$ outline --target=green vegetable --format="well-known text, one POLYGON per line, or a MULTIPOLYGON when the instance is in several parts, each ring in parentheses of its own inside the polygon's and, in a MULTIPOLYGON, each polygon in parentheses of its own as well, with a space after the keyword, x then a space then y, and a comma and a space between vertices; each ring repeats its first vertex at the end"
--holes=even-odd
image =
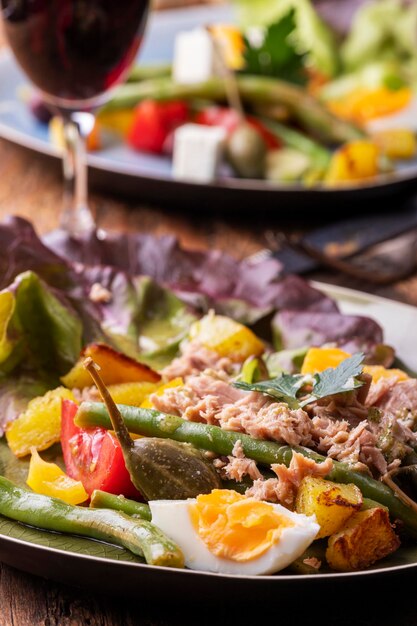
POLYGON ((239 21, 244 28, 256 26, 267 26, 277 21, 287 14, 289 10, 293 9, 295 13, 296 28, 293 37, 297 50, 308 55, 308 63, 329 77, 336 74, 339 68, 339 53, 336 39, 330 27, 319 16, 310 0, 281 0, 277 1, 265 0, 233 0, 237 8, 239 21))
POLYGON ((248 74, 274 76, 296 83, 305 83, 307 78, 304 63, 304 55, 298 53, 291 38, 295 28, 294 10, 291 10, 279 20, 268 26, 262 35, 262 39, 258 45, 252 43, 250 38, 244 37, 245 48, 243 53, 245 64, 243 72, 248 74))
POLYGON ((417 56, 417 43, 415 34, 417 30, 417 3, 411 2, 408 6, 401 0, 379 0, 375 2, 365 3, 357 12, 348 36, 343 44, 341 52, 346 70, 354 70, 372 61, 388 60, 403 63, 417 56))
POLYGON ((151 513, 148 505, 127 498, 122 495, 115 495, 99 490, 94 490, 90 499, 90 508, 109 509, 113 509, 134 517, 138 517, 151 522, 151 513))
POLYGON ((364 354, 358 353, 342 361, 336 368, 329 368, 313 376, 298 374, 293 375, 285 374, 273 379, 251 384, 240 381, 233 383, 235 387, 249 391, 257 391, 269 395, 275 399, 286 402, 292 408, 303 407, 319 399, 353 390, 364 384, 355 378, 362 372, 362 363, 364 359, 364 354), (298 396, 301 389, 311 382, 312 388, 308 395, 299 400, 298 396))
POLYGON ((76 361, 82 346, 82 322, 70 307, 65 305, 56 297, 51 289, 34 272, 28 271, 17 276, 11 288, 0 292, 0 373, 9 373, 23 362, 26 369, 31 367, 36 370, 54 372, 56 377, 66 372, 76 361))
MULTIPOLYGON (((342 143, 363 137, 364 133, 355 126, 334 116, 316 99, 299 86, 274 78, 262 76, 237 75, 236 80, 240 96, 243 101, 252 105, 283 104, 288 108, 295 119, 304 129, 330 143, 342 143)), ((203 83, 184 85, 176 84, 169 78, 160 78, 137 83, 131 83, 120 86, 111 101, 105 105, 104 110, 131 108, 138 103, 149 98, 159 101, 178 99, 192 100, 196 99, 211 100, 224 102, 226 98, 226 92, 224 81, 219 78, 213 78, 203 83)))
POLYGON ((264 126, 288 147, 298 151, 306 155, 310 158, 312 167, 326 169, 330 162, 331 156, 331 152, 320 144, 298 131, 277 122, 261 116, 260 120, 264 126))
POLYGON ((266 169, 266 179, 275 182, 285 182, 289 183, 299 181, 301 181, 303 177, 311 167, 311 162, 309 157, 303 152, 289 148, 281 148, 269 152, 267 156, 266 169))
POLYGON ((118 408, 104 384, 92 359, 88 357, 84 363, 98 388, 108 410, 116 436, 120 444, 127 469, 133 483, 146 500, 169 499, 184 499, 194 497, 202 493, 208 493, 221 485, 220 479, 213 465, 203 457, 202 453, 190 444, 150 437, 133 440, 130 435, 123 418, 118 408))
POLYGON ((393 90, 398 89, 406 85, 406 73, 403 66, 399 62, 374 60, 357 69, 356 71, 345 74, 326 84, 321 88, 319 97, 322 101, 335 100, 339 100, 356 90, 361 89, 377 89, 383 87, 393 90))
POLYGON ((265 142, 257 130, 252 127, 249 123, 242 121, 226 140, 225 151, 226 157, 229 162, 237 174, 244 178, 264 178, 264 173, 265 161, 267 150, 265 142))
MULTIPOLYGON (((253 438, 245 434, 224 430, 219 427, 207 424, 190 422, 179 417, 164 414, 158 411, 127 406, 119 405, 119 409, 130 432, 146 436, 169 438, 177 441, 188 442, 199 448, 212 451, 221 455, 231 455, 234 445, 240 440, 245 456, 267 466, 277 462, 289 466, 294 450, 318 462, 324 462, 324 457, 306 448, 285 446, 273 442, 253 438)), ((388 486, 364 473, 354 471, 346 464, 334 462, 334 468, 327 478, 342 483, 354 483, 360 488, 363 495, 387 507, 392 517, 402 521, 409 532, 417 537, 417 514, 413 509, 402 503, 388 486)), ((100 403, 83 402, 78 411, 75 422, 79 427, 88 427, 99 426, 112 429, 111 421, 105 406, 100 403)))
POLYGON ((142 65, 142 64, 134 66, 131 71, 128 78, 128 82, 136 82, 153 78, 159 77, 170 76, 172 71, 172 65, 169 63, 159 63, 161 64, 142 65))
POLYGON ((18 487, 4 477, 0 476, 0 514, 9 518, 34 527, 55 532, 67 533, 91 538, 122 546, 137 555, 144 558, 148 564, 172 567, 184 567, 183 555, 177 546, 161 532, 158 528, 148 521, 139 519, 133 519, 122 513, 105 509, 93 509, 69 505, 59 499, 33 493, 28 490, 18 487))
MULTIPOLYGON (((308 350, 307 346, 302 348, 290 349, 271 353, 266 356, 265 361, 269 374, 269 378, 273 378, 276 377, 282 373, 293 373, 300 372, 304 359, 308 350)), ((248 383, 253 381, 244 381, 248 383)))

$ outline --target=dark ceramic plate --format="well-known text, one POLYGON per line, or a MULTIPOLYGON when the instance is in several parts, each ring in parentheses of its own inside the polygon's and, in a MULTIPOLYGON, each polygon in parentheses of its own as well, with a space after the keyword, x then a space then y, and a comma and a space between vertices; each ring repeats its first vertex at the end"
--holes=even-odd
MULTIPOLYGON (((258 180, 242 180, 225 175, 212 185, 177 182, 172 179, 170 159, 134 152, 117 140, 109 138, 109 144, 98 152, 88 156, 91 184, 108 191, 115 192, 167 206, 198 207, 199 211, 226 210, 232 214, 244 210, 263 209, 274 212, 278 216, 287 218, 286 209, 291 208, 300 213, 313 209, 322 212, 337 206, 339 212, 342 205, 354 213, 366 205, 368 212, 370 200, 378 200, 376 207, 380 209, 382 203, 388 203, 393 196, 406 193, 417 187, 417 163, 412 163, 398 169, 395 173, 378 177, 366 184, 335 189, 328 189, 320 187, 307 189, 301 185, 280 185, 258 180)), ((60 153, 49 143, 47 127, 35 120, 19 96, 23 87, 27 82, 10 53, 6 52, 0 56, 0 136, 30 149, 57 158, 60 153)), ((214 21, 230 22, 234 19, 229 6, 186 9, 156 13, 151 18, 145 42, 139 58, 145 63, 170 60, 172 56, 173 44, 176 32, 214 21)))
MULTIPOLYGON (((231 600, 249 596, 258 600, 275 601, 280 596, 287 599, 298 595, 301 589, 312 591, 325 582, 327 587, 345 587, 359 585, 366 580, 374 580, 377 584, 393 576, 409 577, 409 573, 417 571, 417 544, 404 546, 389 558, 379 562, 375 567, 366 571, 342 574, 326 572, 308 576, 282 573, 272 576, 233 576, 148 566, 126 550, 100 542, 81 538, 38 530, 7 519, 0 516, 0 560, 19 569, 61 582, 77 585, 102 592, 127 594, 137 598, 139 589, 142 597, 157 598, 163 588, 165 598, 176 598, 179 589, 187 589, 187 596, 197 601, 216 599, 220 596, 231 600)), ((360 313, 374 318, 383 326, 386 341, 396 346, 400 356, 410 368, 417 370, 417 358, 414 347, 409 341, 417 325, 417 308, 351 290, 318 283, 317 287, 335 299, 344 313, 360 313)), ((0 444, 0 474, 23 486, 27 475, 28 461, 15 459, 4 440, 0 444)), ((62 462, 59 445, 42 454, 46 459, 62 462)))

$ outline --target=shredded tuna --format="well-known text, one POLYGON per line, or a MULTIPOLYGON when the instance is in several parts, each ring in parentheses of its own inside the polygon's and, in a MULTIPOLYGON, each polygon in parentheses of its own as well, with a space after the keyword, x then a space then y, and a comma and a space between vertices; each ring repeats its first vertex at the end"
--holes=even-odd
POLYGON ((256 392, 252 392, 232 405, 226 405, 216 416, 220 426, 226 430, 230 430, 247 433, 255 438, 273 440, 291 445, 303 445, 307 446, 312 444, 311 429, 311 421, 306 412, 301 409, 292 410, 284 403, 273 402, 268 398, 256 392))
POLYGON ((326 398, 310 405, 307 410, 310 415, 336 419, 341 419, 347 422, 350 427, 354 427, 358 425, 358 423, 367 418, 368 414, 368 407, 364 406, 358 399, 356 395, 346 394, 344 395, 349 396, 348 401, 342 402, 342 395, 331 397, 330 399, 326 398))
POLYGON ((195 375, 209 368, 218 372, 223 372, 227 374, 233 374, 236 369, 236 365, 229 357, 222 357, 217 353, 202 346, 196 342, 189 342, 182 347, 182 354, 166 367, 161 372, 165 379, 170 380, 181 376, 185 381, 190 376, 195 375))
POLYGON ((253 480, 262 479, 262 475, 256 465, 255 461, 247 458, 237 458, 229 456, 229 462, 224 468, 225 476, 240 483, 246 475, 253 480))
POLYGON ((377 406, 387 413, 394 415, 398 413, 402 415, 409 412, 413 412, 417 411, 417 379, 410 379, 405 381, 397 382, 390 387, 379 399, 376 403, 377 406))
POLYGON ((228 383, 205 373, 189 377, 185 386, 166 389, 162 395, 152 394, 151 400, 156 408, 163 412, 180 416, 188 420, 218 425, 225 429, 246 433, 256 438, 273 440, 291 445, 311 445, 313 441, 311 435, 311 421, 306 412, 301 409, 292 410, 284 403, 277 403, 262 394, 255 392, 250 393, 235 388, 228 383))
POLYGON ((326 453, 328 457, 355 465, 359 467, 362 464, 375 469, 380 473, 386 473, 387 463, 381 451, 377 446, 377 437, 368 428, 368 422, 365 420, 361 422, 354 428, 350 430, 348 424, 344 421, 333 421, 329 420, 326 426, 323 417, 316 417, 312 420, 315 431, 319 436, 317 448, 320 452, 326 453))
POLYGON ((85 401, 89 401, 96 402, 101 400, 100 394, 98 390, 94 385, 90 387, 86 387, 82 389, 73 388, 72 391, 74 398, 77 403, 80 403, 85 401))
POLYGON ((205 422, 211 424, 217 424, 217 415, 223 406, 235 402, 245 396, 246 392, 236 389, 226 382, 204 372, 203 374, 190 376, 185 386, 167 388, 162 395, 152 394, 150 398, 155 408, 165 413, 181 416, 185 419, 196 422, 205 422))
POLYGON ((303 559, 303 563, 306 565, 318 570, 320 569, 322 564, 321 560, 320 560, 315 557, 311 557, 303 559))
POLYGON ((246 495, 262 500, 277 502, 291 509, 293 506, 297 491, 303 478, 308 475, 323 477, 328 475, 333 468, 333 462, 329 457, 323 463, 316 463, 314 460, 294 451, 289 467, 282 464, 274 464, 270 467, 278 477, 265 480, 261 479, 255 481, 252 487, 246 491, 246 495))
POLYGON ((376 406, 383 400, 385 395, 390 391, 398 384, 396 377, 388 378, 381 378, 376 382, 371 384, 369 391, 366 398, 366 405, 370 407, 372 406, 376 406))
POLYGON ((232 456, 228 456, 228 463, 224 468, 224 477, 241 482, 244 477, 247 476, 253 480, 257 480, 262 478, 262 475, 258 469, 255 461, 245 457, 244 451, 240 440, 237 440, 232 451, 232 456))
POLYGON ((412 449, 417 447, 417 434, 411 430, 410 425, 406 419, 402 419, 397 415, 392 415, 385 413, 381 413, 379 420, 370 423, 369 427, 376 436, 378 441, 378 445, 389 463, 389 469, 393 468, 392 464, 404 458, 412 449))

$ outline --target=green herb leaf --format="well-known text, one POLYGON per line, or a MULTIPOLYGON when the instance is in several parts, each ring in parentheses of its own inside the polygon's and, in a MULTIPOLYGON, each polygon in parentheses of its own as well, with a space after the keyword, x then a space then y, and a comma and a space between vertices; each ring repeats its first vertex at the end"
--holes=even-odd
POLYGON ((292 408, 299 408, 299 403, 297 399, 297 394, 300 389, 305 383, 305 376, 299 375, 290 375, 284 374, 273 379, 256 383, 250 384, 242 382, 234 382, 235 387, 249 391, 257 391, 269 395, 275 399, 286 403, 292 408))
POLYGON ((263 39, 259 46, 251 43, 249 39, 245 36, 245 51, 244 53, 245 65, 244 73, 259 75, 276 76, 283 79, 300 84, 306 82, 306 77, 304 63, 304 55, 297 52, 291 39, 296 27, 294 10, 290 10, 282 19, 270 25, 265 31, 263 39))
POLYGON ((251 384, 243 382, 235 382, 234 386, 241 389, 260 392, 270 396, 277 400, 285 402, 292 408, 298 408, 303 407, 319 399, 337 394, 354 390, 364 384, 355 378, 361 373, 364 354, 358 353, 348 358, 335 368, 329 368, 311 378, 311 376, 298 374, 294 375, 284 374, 273 379, 251 384), (311 383, 313 386, 311 391, 305 398, 299 399, 300 392, 305 385, 311 383))

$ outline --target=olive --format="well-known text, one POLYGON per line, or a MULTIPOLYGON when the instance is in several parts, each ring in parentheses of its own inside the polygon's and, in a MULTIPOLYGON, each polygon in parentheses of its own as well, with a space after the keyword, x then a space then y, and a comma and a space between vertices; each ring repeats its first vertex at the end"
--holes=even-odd
POLYGON ((248 122, 242 121, 235 129, 226 142, 226 157, 233 168, 238 175, 244 178, 263 178, 264 172, 267 149, 265 142, 257 130, 251 126, 248 122))

